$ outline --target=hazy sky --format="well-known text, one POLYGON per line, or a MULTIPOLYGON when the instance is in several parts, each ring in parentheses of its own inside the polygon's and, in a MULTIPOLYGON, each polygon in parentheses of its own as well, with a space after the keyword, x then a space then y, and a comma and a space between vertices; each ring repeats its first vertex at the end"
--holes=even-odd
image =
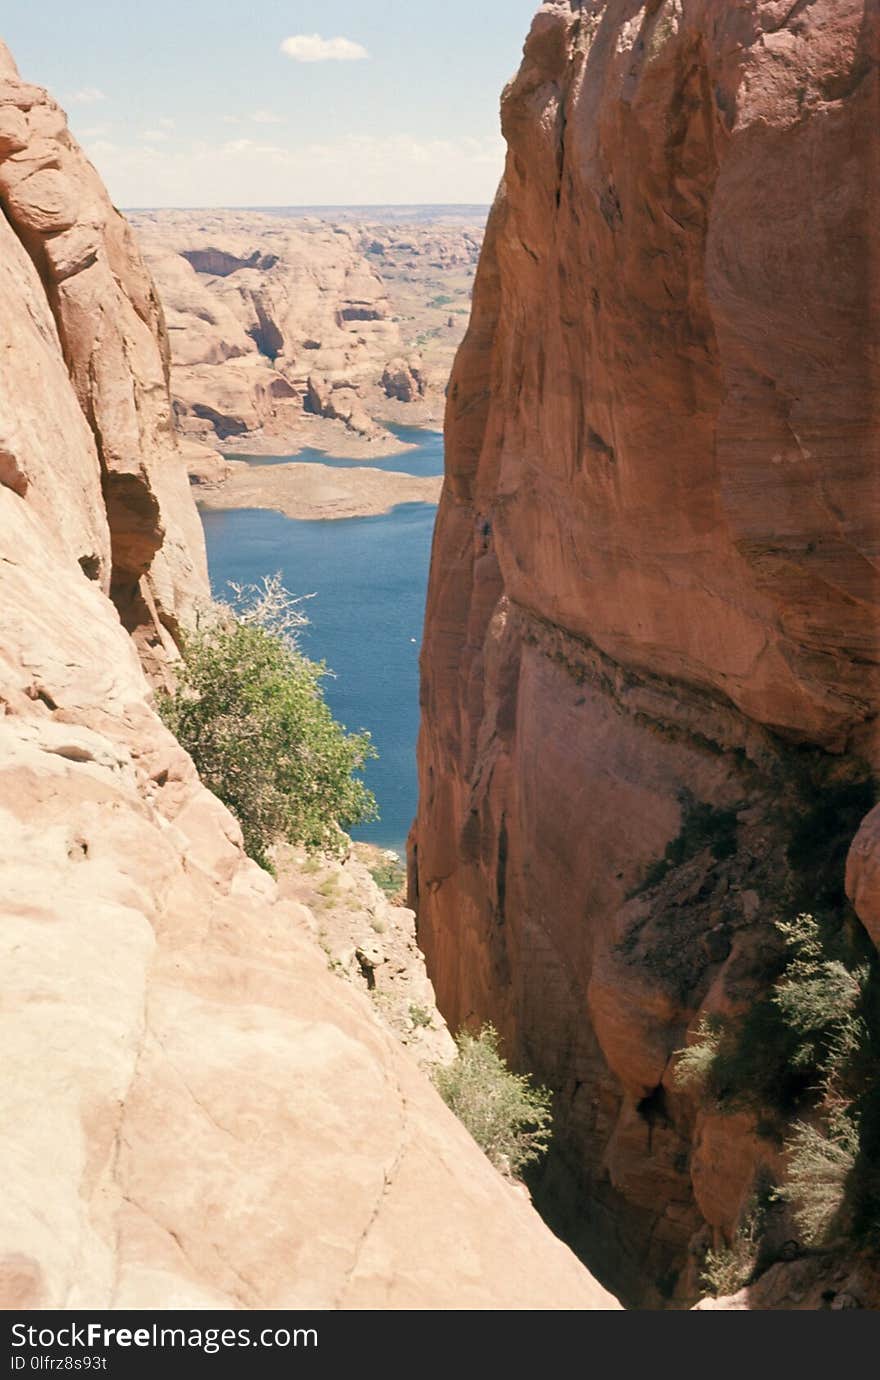
POLYGON ((114 199, 120 206, 287 205, 398 202, 489 202, 502 169, 503 147, 497 125, 500 89, 518 67, 522 43, 539 0, 445 0, 438 6, 409 0, 291 0, 183 0, 40 0, 39 5, 18 5, 3 20, 3 33, 25 78, 47 86, 68 112, 72 128, 103 176, 114 199))

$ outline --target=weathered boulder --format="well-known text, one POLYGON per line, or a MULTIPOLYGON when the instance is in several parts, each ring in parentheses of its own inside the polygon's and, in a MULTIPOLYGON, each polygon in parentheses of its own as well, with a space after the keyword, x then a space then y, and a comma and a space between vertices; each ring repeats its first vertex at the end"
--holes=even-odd
POLYGON ((381 382, 386 396, 408 404, 425 394, 426 384, 419 362, 400 358, 389 361, 384 370, 381 382))

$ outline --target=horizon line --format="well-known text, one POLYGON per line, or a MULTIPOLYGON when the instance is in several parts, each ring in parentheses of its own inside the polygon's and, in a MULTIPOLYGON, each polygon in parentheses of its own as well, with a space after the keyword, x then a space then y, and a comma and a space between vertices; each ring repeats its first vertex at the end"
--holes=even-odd
POLYGON ((184 210, 188 211, 215 210, 237 211, 242 210, 311 210, 334 209, 366 210, 373 209, 491 209, 492 202, 459 203, 415 202, 396 202, 382 201, 369 203, 336 202, 326 203, 260 203, 236 205, 221 203, 206 205, 159 205, 121 206, 117 209, 125 211, 139 211, 184 210))

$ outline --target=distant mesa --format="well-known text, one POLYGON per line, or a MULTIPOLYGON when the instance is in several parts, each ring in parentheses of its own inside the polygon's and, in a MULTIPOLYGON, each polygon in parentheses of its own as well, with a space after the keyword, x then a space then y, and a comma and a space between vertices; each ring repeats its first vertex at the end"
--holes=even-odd
POLYGON ((132 217, 163 303, 171 348, 171 386, 178 427, 185 436, 208 446, 283 453, 312 445, 355 458, 394 453, 402 447, 384 423, 437 424, 443 415, 447 375, 468 320, 472 276, 483 235, 480 208, 438 211, 435 221, 415 212, 404 233, 396 215, 340 209, 324 217, 254 211, 138 212, 132 217))

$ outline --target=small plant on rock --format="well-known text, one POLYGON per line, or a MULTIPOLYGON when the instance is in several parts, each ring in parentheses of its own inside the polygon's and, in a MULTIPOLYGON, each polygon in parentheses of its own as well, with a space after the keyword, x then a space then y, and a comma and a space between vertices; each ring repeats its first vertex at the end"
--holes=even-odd
POLYGON ((443 1099, 464 1125, 496 1168, 510 1177, 518 1177, 525 1167, 543 1157, 549 1147, 551 1116, 551 1094, 547 1089, 533 1085, 530 1076, 516 1074, 510 1070, 500 1052, 500 1038, 494 1026, 486 1023, 476 1035, 463 1030, 456 1037, 457 1055, 451 1064, 436 1068, 434 1081, 443 1099))
POLYGON ((790 1204, 804 1243, 811 1246, 825 1244, 837 1234, 846 1235, 850 1227, 845 1219, 847 1190, 860 1150, 858 1121, 846 1110, 837 1107, 829 1116, 825 1128, 798 1122, 788 1143, 789 1163, 785 1182, 776 1192, 776 1196, 790 1204))
POLYGON ((395 857, 386 859, 368 869, 373 880, 388 898, 394 900, 402 898, 406 890, 406 870, 402 863, 395 857))
POLYGON ((677 1087, 705 1089, 720 1047, 722 1032, 719 1021, 707 1015, 702 1015, 697 1026, 693 1043, 675 1052, 677 1059, 674 1074, 674 1082, 677 1087))
POLYGON ((761 1212, 754 1205, 736 1231, 730 1246, 708 1251, 705 1257, 700 1279, 714 1297, 723 1297, 736 1293, 752 1280, 758 1262, 762 1232, 761 1212))

